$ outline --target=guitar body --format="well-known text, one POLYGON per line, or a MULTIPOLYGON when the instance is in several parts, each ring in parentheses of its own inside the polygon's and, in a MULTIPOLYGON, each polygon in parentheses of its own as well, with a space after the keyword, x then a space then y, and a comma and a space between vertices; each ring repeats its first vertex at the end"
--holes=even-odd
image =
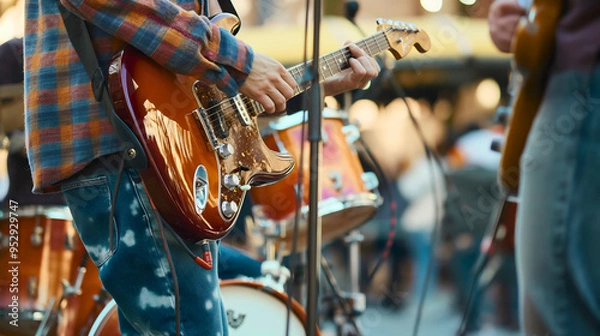
POLYGON ((557 26, 562 12, 563 0, 534 0, 528 17, 523 19, 518 26, 512 48, 514 56, 514 66, 518 80, 518 89, 512 105, 512 111, 500 162, 499 176, 500 182, 509 194, 517 195, 520 176, 520 161, 528 136, 544 95, 547 73, 553 53, 556 26, 557 26))
MULTIPOLYGON (((108 85, 115 112, 138 139, 147 157, 147 168, 140 171, 143 183, 154 205, 161 215, 182 238, 195 242, 222 238, 232 229, 246 194, 250 187, 272 184, 286 177, 294 167, 294 158, 289 154, 274 152, 265 145, 257 126, 257 116, 264 111, 260 104, 240 94, 234 97, 225 96, 216 86, 203 85, 195 78, 171 72, 131 46, 114 55, 109 67, 108 85)), ((404 57, 413 45, 421 52, 426 52, 430 46, 428 34, 406 23, 393 24, 380 21, 381 31, 357 43, 372 54, 390 49, 397 59, 404 57)), ((351 55, 347 46, 322 58, 328 71, 320 76, 321 81, 347 68, 351 55)), ((212 19, 213 23, 230 30, 239 24, 238 19, 229 14, 219 14, 212 19)), ((304 63, 288 70, 294 78, 303 78, 304 63)), ((296 94, 308 87, 299 81, 296 94)))
POLYGON ((227 216, 222 205, 235 203, 240 208, 247 192, 239 187, 231 189, 224 186, 222 177, 233 174, 239 177, 241 185, 256 185, 273 183, 287 176, 294 166, 294 157, 271 151, 263 142, 256 125, 256 116, 252 117, 252 125, 246 126, 226 118, 222 120, 227 126, 230 136, 218 138, 218 145, 230 145, 234 152, 225 159, 208 143, 206 134, 193 112, 202 106, 206 108, 214 101, 220 101, 226 97, 215 87, 199 85, 194 78, 171 72, 133 48, 128 47, 113 57, 108 76, 110 94, 117 114, 140 140, 148 158, 148 168, 140 171, 143 182, 155 206, 162 216, 185 239, 195 241, 221 238, 231 230, 239 212, 227 216), (197 185, 206 182, 206 189, 198 190, 197 185), (199 165, 205 168, 197 174, 199 165))

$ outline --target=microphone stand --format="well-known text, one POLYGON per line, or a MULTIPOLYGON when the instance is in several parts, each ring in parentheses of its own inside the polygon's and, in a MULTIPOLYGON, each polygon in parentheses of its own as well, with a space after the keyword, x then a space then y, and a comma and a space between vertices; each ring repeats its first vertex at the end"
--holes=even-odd
POLYGON ((318 318, 317 314, 321 253, 321 220, 319 216, 318 209, 320 194, 319 169, 322 153, 321 122, 322 100, 322 87, 320 83, 319 66, 319 54, 320 26, 322 14, 322 0, 314 0, 313 60, 309 70, 311 83, 311 87, 309 93, 310 101, 308 113, 308 139, 310 144, 309 201, 308 219, 307 270, 308 295, 307 302, 307 324, 306 328, 308 336, 316 336, 318 318))

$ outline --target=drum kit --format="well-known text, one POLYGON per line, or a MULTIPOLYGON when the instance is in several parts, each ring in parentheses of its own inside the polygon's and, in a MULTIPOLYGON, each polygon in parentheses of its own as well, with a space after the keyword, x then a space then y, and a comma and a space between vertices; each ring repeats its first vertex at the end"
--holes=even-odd
MULTIPOLYGON (((84 248, 74 228, 68 208, 64 206, 27 206, 18 207, 19 260, 18 277, 18 329, 10 325, 13 278, 5 274, 0 279, 0 335, 119 335, 117 305, 103 289, 96 267, 88 259, 84 248)), ((354 313, 364 311, 365 301, 358 284, 359 245, 363 238, 357 228, 373 216, 383 201, 378 192, 378 178, 373 172, 364 172, 354 143, 361 137, 358 128, 351 124, 343 111, 326 108, 323 112, 322 134, 323 142, 321 193, 318 209, 322 224, 322 242, 327 243, 342 237, 350 249, 351 292, 342 299, 352 302, 354 313)), ((301 253, 307 249, 308 223, 308 196, 304 191, 309 182, 308 145, 303 127, 305 114, 301 112, 275 118, 262 128, 261 134, 265 142, 271 149, 293 155, 297 164, 288 177, 272 185, 250 189, 253 230, 258 230, 264 237, 263 256, 266 261, 280 263, 283 255, 288 256, 293 252, 301 253)), ((222 280, 221 289, 231 335, 286 335, 285 329, 289 327, 289 335, 305 335, 306 313, 300 302, 302 298, 290 298, 284 291, 285 276, 276 278, 267 275, 259 279, 222 280)), ((11 215, 9 210, 0 212, 0 263, 7 266, 11 262, 10 243, 11 215)), ((349 323, 351 319, 341 319, 344 310, 336 309, 335 322, 339 324, 349 323)), ((359 334, 339 332, 340 336, 359 334)))
MULTIPOLYGON (((349 311, 328 302, 323 306, 332 305, 323 315, 331 315, 340 336, 357 335, 361 333, 351 326, 355 319, 365 308, 365 297, 359 290, 359 245, 363 239, 357 228, 373 216, 384 200, 378 192, 378 178, 374 173, 363 170, 355 144, 360 136, 358 128, 350 123, 345 112, 326 108, 323 112, 323 159, 321 165, 323 174, 319 215, 322 220, 322 239, 325 244, 341 237, 349 248, 349 272, 351 280, 351 291, 343 293, 336 287, 338 298, 350 304, 349 311)), ((250 190, 252 213, 247 229, 260 232, 263 238, 262 255, 265 261, 279 265, 283 256, 289 256, 292 252, 294 225, 297 225, 296 252, 301 253, 307 249, 307 224, 308 198, 302 191, 308 185, 309 167, 307 160, 299 154, 308 155, 308 150, 301 151, 301 146, 308 146, 303 130, 304 113, 296 113, 275 118, 262 128, 261 134, 268 148, 293 155, 297 163, 290 175, 278 183, 250 190), (296 206, 296 198, 300 199, 301 204, 296 206), (297 180, 299 175, 303 176, 302 181, 297 180)), ((221 281, 221 290, 231 336, 259 335, 278 336, 288 335, 293 336, 305 336, 307 315, 301 303, 302 297, 290 297, 283 289, 288 276, 273 275, 268 273, 259 279, 245 278, 221 281)), ((118 318, 117 307, 114 301, 110 301, 99 314, 90 329, 89 336, 118 335, 118 318)), ((324 257, 321 262, 330 283, 336 283, 324 257)))
POLYGON ((0 211, 0 263, 14 270, 14 274, 4 274, 0 279, 0 335, 78 335, 80 330, 89 329, 91 322, 89 316, 97 314, 105 303, 106 296, 103 292, 97 269, 91 263, 87 263, 87 254, 72 224, 72 220, 68 208, 59 206, 20 206, 16 212, 0 211), (18 242, 18 250, 10 250, 14 242, 18 242), (18 212, 18 217, 13 216, 18 212))
MULTIPOLYGON (((349 260, 348 271, 350 278, 350 292, 341 292, 325 258, 321 258, 321 265, 337 299, 323 303, 323 315, 331 316, 336 325, 339 335, 360 335, 354 319, 364 311, 366 303, 365 295, 359 291, 360 244, 364 238, 357 228, 374 215, 384 201, 378 191, 379 180, 374 172, 365 172, 361 163, 357 146, 360 135, 358 127, 350 123, 346 112, 335 109, 325 108, 322 112, 322 155, 320 180, 321 194, 318 206, 318 211, 322 227, 322 242, 325 244, 341 238, 348 247, 349 260), (340 301, 350 306, 344 307, 334 304, 340 301)), ((290 175, 278 183, 250 190, 252 205, 252 220, 248 221, 250 230, 257 228, 264 238, 264 256, 265 260, 280 261, 283 255, 288 256, 292 253, 302 253, 307 249, 308 235, 308 213, 309 199, 305 190, 309 184, 309 143, 306 139, 305 113, 300 112, 280 117, 268 123, 267 127, 262 127, 261 134, 268 147, 273 150, 291 154, 295 159, 296 165, 290 175)), ((305 310, 292 309, 292 312, 304 320, 305 310)), ((305 329, 296 333, 290 332, 290 335, 305 335, 305 329)), ((304 296, 301 290, 296 299, 301 301, 304 296)), ((294 330, 291 321, 289 330, 294 330)), ((251 329, 247 329, 246 335, 250 334, 251 329)), ((247 285, 253 286, 252 282, 247 285)))

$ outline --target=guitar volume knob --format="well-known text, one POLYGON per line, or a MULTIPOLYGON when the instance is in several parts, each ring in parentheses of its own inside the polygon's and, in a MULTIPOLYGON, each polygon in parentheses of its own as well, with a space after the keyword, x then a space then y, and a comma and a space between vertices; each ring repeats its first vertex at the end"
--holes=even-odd
POLYGON ((231 190, 240 185, 240 177, 236 174, 228 174, 223 177, 223 183, 225 187, 231 190))
POLYGON ((232 202, 224 201, 221 205, 221 209, 225 217, 230 217, 237 213, 238 209, 238 205, 234 202, 232 202))
POLYGON ((219 155, 224 159, 230 156, 234 153, 234 147, 230 144, 221 144, 218 149, 219 155))

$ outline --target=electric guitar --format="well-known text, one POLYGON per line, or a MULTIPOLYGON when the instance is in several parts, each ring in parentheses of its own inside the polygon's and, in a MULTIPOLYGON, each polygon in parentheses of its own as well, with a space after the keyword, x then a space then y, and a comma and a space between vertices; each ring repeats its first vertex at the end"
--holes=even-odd
POLYGON ((503 146, 499 171, 499 181, 507 193, 514 195, 518 193, 520 174, 520 161, 528 135, 544 94, 547 72, 553 52, 555 36, 555 29, 558 24, 562 10, 563 0, 534 0, 527 16, 522 19, 517 27, 515 39, 512 44, 513 60, 513 70, 515 95, 513 99, 507 133, 503 146))
MULTIPOLYGON (((195 78, 171 72, 132 47, 127 47, 114 56, 109 67, 108 84, 115 111, 140 141, 147 157, 148 167, 140 172, 145 187, 158 211, 182 238, 193 241, 219 239, 228 233, 234 225, 247 190, 252 187, 275 183, 289 174, 294 166, 293 156, 272 151, 264 143, 257 127, 257 116, 264 111, 260 104, 241 94, 229 98, 214 86, 203 85, 195 78)), ((371 56, 389 49, 396 59, 404 58, 414 46, 421 54, 430 49, 429 35, 410 24, 386 21, 378 19, 378 33, 355 43, 371 56)), ((352 56, 347 46, 320 57, 320 82, 349 68, 349 60, 352 56)), ((305 90, 310 85, 302 80, 311 63, 293 66, 288 71, 297 81, 296 95, 305 90)), ((221 14, 213 18, 213 23, 230 30, 240 23, 233 15, 221 14)))

